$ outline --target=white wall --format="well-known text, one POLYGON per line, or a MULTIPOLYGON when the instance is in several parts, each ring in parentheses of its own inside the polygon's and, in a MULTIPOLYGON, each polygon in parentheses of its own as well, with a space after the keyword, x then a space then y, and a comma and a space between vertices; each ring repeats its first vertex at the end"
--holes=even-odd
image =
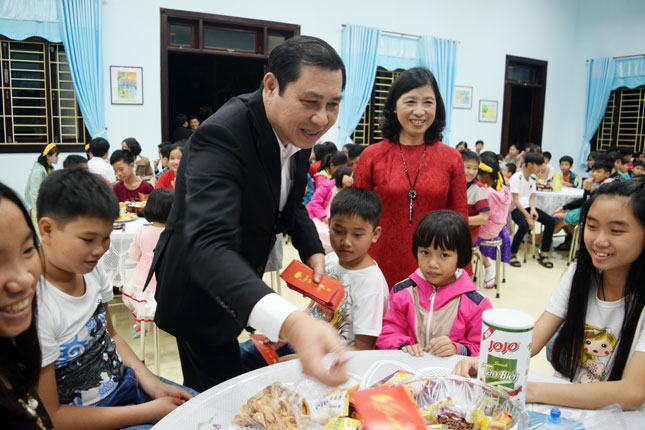
MULTIPOLYGON (((166 8, 299 24, 302 33, 323 38, 340 51, 341 24, 358 24, 378 27, 387 30, 419 35, 426 34, 460 41, 456 85, 473 86, 473 110, 453 110, 451 142, 485 140, 487 149, 498 151, 501 135, 501 115, 503 104, 505 55, 514 55, 548 61, 548 67, 543 136, 543 149, 553 152, 555 160, 566 153, 577 156, 582 134, 584 111, 585 59, 608 55, 622 55, 643 53, 645 2, 637 0, 617 0, 609 3, 599 0, 497 0, 489 3, 472 0, 438 1, 412 0, 398 2, 380 0, 308 2, 292 0, 231 2, 207 0, 151 0, 136 2, 125 0, 102 0, 107 136, 114 150, 126 136, 134 136, 142 143, 144 156, 155 157, 157 144, 161 141, 160 62, 160 8, 166 8), (144 105, 140 106, 111 105, 109 90, 109 65, 143 66, 144 105), (498 122, 494 123, 478 123, 477 108, 480 99, 499 100, 498 122)), ((11 155, 1 154, 0 159, 0 179, 22 193, 30 167, 36 158, 35 154, 11 155)), ((328 136, 333 140, 337 133, 331 132, 328 136)))

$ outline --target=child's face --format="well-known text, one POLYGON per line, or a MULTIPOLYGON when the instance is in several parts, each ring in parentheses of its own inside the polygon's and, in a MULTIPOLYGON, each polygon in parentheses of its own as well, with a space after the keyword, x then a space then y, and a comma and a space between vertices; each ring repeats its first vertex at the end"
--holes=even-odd
POLYGON ((36 288, 37 281, 41 273, 41 265, 39 253, 35 247, 33 234, 18 206, 6 198, 0 198, 0 242, 0 337, 12 338, 22 333, 30 327, 32 316, 32 304, 36 288))
POLYGON ((527 162, 526 167, 530 174, 536 174, 540 172, 542 165, 538 165, 537 163, 528 163, 527 162))
POLYGON ((91 272, 105 252, 110 248, 110 235, 113 229, 113 221, 99 218, 87 217, 78 217, 68 222, 60 228, 53 219, 48 217, 44 217, 39 220, 39 227, 42 240, 45 259, 48 264, 63 272, 79 274, 85 274, 91 272))
POLYGON ((475 145, 476 149, 476 151, 479 151, 477 152, 481 151, 484 145, 480 143, 479 143, 475 145))
POLYGON ((484 172, 480 172, 477 177, 478 180, 485 185, 489 186, 492 185, 493 181, 493 180, 490 174, 484 172))
POLYGON ((608 178, 611 174, 611 172, 609 172, 603 169, 593 169, 592 172, 592 177, 595 183, 601 183, 608 178))
POLYGON ((353 178, 353 173, 350 175, 344 175, 342 179, 342 182, 343 188, 348 188, 352 187, 354 179, 353 178))
POLYGON ((642 225, 634 216, 628 197, 624 196, 603 196, 598 197, 590 208, 586 220, 584 231, 584 241, 586 248, 590 255, 594 266, 606 274, 613 273, 626 273, 643 251, 645 244, 645 230, 642 225))
POLYGON ((458 255, 456 251, 436 249, 434 247, 434 242, 427 247, 419 247, 417 251, 417 260, 421 271, 426 279, 435 286, 442 286, 453 282, 458 260, 458 255))
POLYGON ((183 154, 182 150, 181 150, 177 148, 170 152, 170 155, 168 161, 168 165, 169 169, 175 172, 176 172, 183 154))
POLYGON ((132 163, 128 164, 121 160, 116 162, 112 165, 116 175, 118 176, 120 180, 125 181, 131 178, 133 174, 134 170, 134 164, 132 163))
POLYGON ((376 242, 380 236, 381 230, 380 226, 374 227, 370 222, 356 215, 338 214, 330 218, 330 224, 329 228, 330 236, 330 241, 332 248, 337 255, 341 266, 350 270, 361 266, 361 265, 368 256, 368 251, 372 243, 376 242))
POLYGON ((628 170, 628 165, 627 163, 623 163, 619 165, 618 169, 623 173, 627 173, 629 169, 628 170))
POLYGON ((589 169, 591 169, 591 167, 592 167, 595 160, 591 157, 588 157, 587 164, 589 169))
POLYGON ((571 167, 569 162, 567 161, 564 161, 560 162, 560 167, 561 171, 565 174, 569 172, 570 168, 571 167))
POLYGON ((511 146, 509 149, 509 156, 510 154, 512 158, 513 157, 517 156, 519 152, 517 148, 515 146, 511 146))
POLYGON ((476 162, 478 161, 472 160, 465 160, 464 163, 465 174, 467 182, 469 183, 471 182, 477 177, 479 169, 479 163, 476 162))
POLYGON ((637 165, 632 170, 632 172, 633 176, 645 174, 645 169, 643 166, 637 165))
POLYGON ((505 166, 504 166, 502 170, 502 175, 505 177, 510 177, 512 175, 509 169, 505 166))
POLYGON ((638 156, 637 160, 641 161, 645 161, 645 153, 640 153, 638 156))

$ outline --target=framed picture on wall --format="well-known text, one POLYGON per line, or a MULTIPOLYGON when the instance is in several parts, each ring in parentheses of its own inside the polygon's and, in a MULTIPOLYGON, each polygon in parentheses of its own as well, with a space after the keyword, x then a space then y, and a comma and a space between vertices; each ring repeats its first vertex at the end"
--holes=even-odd
POLYGON ((479 100, 479 122, 487 122, 496 123, 497 119, 498 102, 489 100, 479 100))
POLYGON ((120 104, 143 105, 143 86, 142 67, 110 66, 111 94, 111 104, 120 104))
POLYGON ((472 109, 472 96, 473 88, 468 86, 454 86, 454 95, 453 108, 458 109, 472 109))

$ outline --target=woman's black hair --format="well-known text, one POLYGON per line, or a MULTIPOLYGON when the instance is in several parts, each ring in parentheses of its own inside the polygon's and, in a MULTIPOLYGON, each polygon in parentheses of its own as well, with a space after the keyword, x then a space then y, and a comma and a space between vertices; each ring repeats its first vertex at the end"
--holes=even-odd
POLYGON ((168 158, 170 155, 170 153, 176 149, 179 149, 182 153, 183 155, 184 147, 185 145, 181 143, 175 143, 171 146, 170 147, 168 153, 168 158))
POLYGON ((325 155, 321 161, 321 163, 318 169, 318 172, 323 171, 330 168, 331 164, 337 167, 342 165, 346 165, 348 163, 348 159, 345 153, 341 151, 337 151, 330 154, 325 155))
POLYGON ((402 127, 396 115, 396 103, 402 95, 417 88, 428 85, 432 87, 435 97, 436 109, 434 121, 424 135, 424 143, 431 144, 442 139, 442 133, 445 126, 446 115, 444 103, 435 78, 430 70, 420 67, 415 67, 401 73, 390 88, 384 105, 380 128, 384 137, 392 141, 398 140, 399 133, 402 127))
POLYGON ((414 233, 412 243, 412 249, 415 259, 417 259, 418 248, 423 247, 427 248, 432 244, 435 249, 439 249, 453 251, 457 252, 458 256, 457 266, 461 268, 465 267, 471 262, 472 254, 472 240, 468 224, 464 216, 451 210, 445 209, 430 212, 421 220, 414 233))
MULTIPOLYGON (((35 294, 32 303, 32 316, 31 323, 28 329, 13 338, 0 337, 0 375, 11 384, 14 394, 13 396, 7 387, 0 381, 0 416, 32 421, 34 417, 27 413, 25 409, 16 402, 15 394, 22 396, 27 392, 35 394, 40 373, 41 365, 41 352, 37 332, 37 299, 35 294)), ((17 206, 21 212, 32 234, 34 248, 39 248, 38 238, 35 228, 27 211, 17 194, 10 188, 0 182, 0 201, 6 199, 17 206)))
MULTIPOLYGON (((43 166, 48 174, 50 174, 54 168, 54 167, 47 162, 47 156, 42 154, 42 150, 37 160, 37 162, 43 166)), ((55 145, 54 147, 50 149, 47 155, 52 155, 59 154, 59 150, 55 145)), ((43 150, 44 152, 44 147, 43 150)))
POLYGON ((174 199, 174 194, 169 188, 159 188, 153 190, 149 195, 146 205, 144 208, 143 214, 146 220, 150 222, 156 222, 165 224, 170 213, 174 199))
POLYGON ((353 160, 359 157, 364 149, 368 146, 365 145, 355 144, 351 144, 353 145, 349 146, 347 155, 350 160, 353 160))
POLYGON ((343 183, 342 183, 344 176, 351 176, 354 172, 353 168, 349 166, 345 165, 344 165, 337 168, 332 176, 332 179, 334 179, 336 184, 336 187, 341 188, 343 188, 343 183))
POLYGON ((136 158, 141 153, 142 149, 138 141, 133 137, 129 137, 123 140, 123 142, 125 142, 128 149, 134 156, 136 158))
MULTIPOLYGON (((610 196, 624 197, 628 199, 635 218, 645 227, 645 183, 637 181, 615 181, 600 186, 583 206, 581 213, 582 226, 581 233, 581 244, 578 262, 573 276, 568 303, 567 314, 554 343, 552 357, 554 369, 573 381, 580 366, 583 347, 587 307, 590 291, 594 291, 593 286, 602 286, 602 274, 593 264, 589 252, 584 245, 584 238, 587 221, 587 214, 594 203, 599 197, 610 196)), ((616 381, 621 379, 629 357, 631 347, 640 316, 645 304, 645 290, 642 286, 642 281, 645 277, 645 250, 631 265, 624 288, 624 317, 620 333, 616 334, 619 339, 614 354, 614 362, 607 380, 616 381)))
POLYGON ((479 172, 480 175, 486 175, 490 177, 493 182, 491 186, 496 189, 499 183, 505 184, 503 176, 501 173, 497 156, 494 152, 490 151, 485 151, 480 154, 480 162, 491 168, 494 171, 488 172, 480 169, 479 172))

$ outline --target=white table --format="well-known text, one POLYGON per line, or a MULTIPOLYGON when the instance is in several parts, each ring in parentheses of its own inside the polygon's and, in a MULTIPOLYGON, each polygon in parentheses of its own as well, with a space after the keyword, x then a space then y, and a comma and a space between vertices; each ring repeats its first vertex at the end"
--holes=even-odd
MULTIPOLYGON (((183 428, 200 429, 214 428, 205 424, 212 418, 211 424, 220 424, 223 430, 229 429, 230 423, 247 399, 254 395, 266 386, 274 382, 298 382, 310 379, 303 375, 299 360, 293 360, 284 363, 280 363, 244 374, 211 388, 173 411, 153 427, 158 430, 171 430, 183 428)), ((379 368, 369 381, 375 382, 399 369, 394 361, 403 364, 413 369, 436 369, 437 373, 445 372, 446 375, 462 357, 456 356, 442 358, 429 355, 420 358, 414 357, 397 350, 386 351, 362 351, 349 353, 352 357, 348 364, 348 369, 350 376, 350 385, 360 382, 372 364, 377 361, 388 360, 393 362, 379 368)), ((627 412, 623 415, 630 428, 645 429, 645 415, 639 412, 627 412)), ((556 378, 530 371, 528 380, 543 382, 564 382, 556 378)), ((527 409, 548 413, 549 405, 528 405, 527 409)))
POLYGON ((584 190, 575 188, 562 187, 562 191, 558 192, 548 191, 535 191, 535 202, 536 208, 538 208, 550 215, 553 211, 563 205, 580 198, 583 196, 584 190))
POLYGON ((114 286, 121 287, 126 283, 126 270, 135 267, 136 263, 128 259, 128 251, 138 227, 148 222, 142 217, 137 217, 135 220, 124 223, 125 227, 124 231, 118 230, 114 230, 110 236, 111 241, 109 250, 105 253, 102 259, 106 272, 112 281, 114 286))

